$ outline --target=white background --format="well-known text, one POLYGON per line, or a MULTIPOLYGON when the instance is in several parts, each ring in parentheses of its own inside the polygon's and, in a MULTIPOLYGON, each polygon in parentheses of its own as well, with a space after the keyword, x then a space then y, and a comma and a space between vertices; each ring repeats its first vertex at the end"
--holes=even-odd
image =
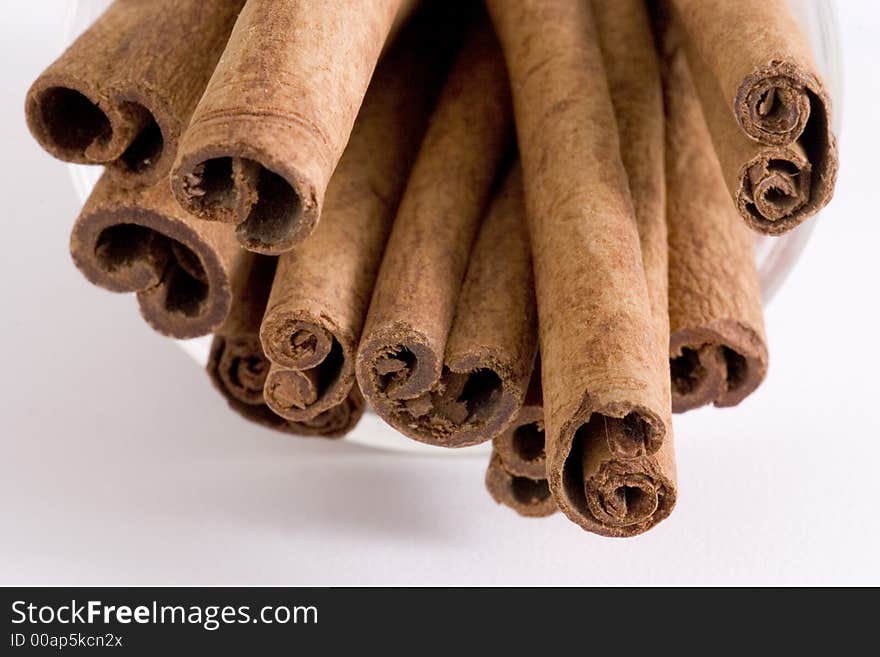
POLYGON ((68 255, 68 233, 79 207, 65 166, 44 155, 26 132, 22 107, 27 86, 61 50, 63 0, 9 0, 0 27, 0 200, 0 339, 0 584, 880 584, 880 365, 877 303, 880 235, 877 125, 880 78, 875 72, 880 16, 873 1, 838 3, 846 71, 840 179, 835 200, 821 218, 801 261, 766 313, 772 365, 765 385, 735 410, 707 409, 676 419, 680 492, 674 516, 645 536, 624 541, 589 536, 560 516, 531 522, 495 505, 483 490, 483 459, 394 455, 340 443, 279 437, 231 415, 192 360, 141 322, 133 298, 92 289, 75 270, 68 255))

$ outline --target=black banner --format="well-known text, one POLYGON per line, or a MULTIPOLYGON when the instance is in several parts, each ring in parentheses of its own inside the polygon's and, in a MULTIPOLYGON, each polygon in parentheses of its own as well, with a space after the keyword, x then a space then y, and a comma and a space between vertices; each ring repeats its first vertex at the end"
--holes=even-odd
POLYGON ((854 638, 853 629, 871 626, 876 606, 855 607, 851 591, 827 590, 821 592, 749 590, 728 591, 640 589, 423 589, 292 588, 1 588, 5 634, 0 640, 0 654, 52 653, 149 654, 204 654, 217 649, 223 654, 338 654, 352 651, 415 652, 444 650, 465 656, 486 648, 539 655, 559 654, 559 648, 581 647, 585 653, 612 640, 632 653, 640 646, 650 651, 679 649, 697 639, 704 649, 741 645, 755 647, 752 636, 766 649, 774 638, 790 647, 792 638, 820 630, 834 632, 835 610, 844 617, 845 631, 836 630, 835 646, 841 649, 843 637, 854 638))

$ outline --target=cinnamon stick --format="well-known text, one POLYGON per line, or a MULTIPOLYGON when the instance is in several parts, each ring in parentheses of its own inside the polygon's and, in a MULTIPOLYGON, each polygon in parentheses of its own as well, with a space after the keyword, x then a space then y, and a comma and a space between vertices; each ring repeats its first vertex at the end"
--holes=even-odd
POLYGON ((670 0, 678 19, 692 41, 695 50, 714 74, 724 97, 741 129, 753 140, 772 145, 785 145, 797 140, 805 131, 810 120, 829 124, 830 100, 816 68, 811 49, 785 0, 743 0, 733 3, 716 0, 670 0))
POLYGON ((609 537, 631 537, 648 531, 670 515, 677 498, 676 469, 671 441, 667 442, 655 454, 631 459, 622 459, 608 450, 609 436, 625 430, 623 424, 613 418, 594 413, 586 424, 579 428, 573 439, 572 453, 581 455, 581 461, 567 463, 563 474, 564 498, 556 497, 563 511, 587 530, 609 537), (577 509, 579 514, 575 519, 566 509, 577 509))
POLYGON ((52 156, 75 163, 106 164, 119 185, 151 185, 167 176, 176 153, 180 137, 218 61, 244 0, 207 1, 201 0, 118 0, 41 75, 28 92, 26 107, 27 124, 36 139, 52 156))
POLYGON ((610 535, 629 535, 643 531, 668 514, 669 504, 659 505, 648 515, 635 517, 621 504, 600 518, 587 496, 593 481, 620 482, 610 474, 622 468, 647 474, 648 479, 664 489, 670 467, 669 386, 668 364, 658 354, 657 325, 641 256, 638 230, 626 172, 621 159, 616 123, 594 17, 589 3, 573 3, 560 0, 489 0, 488 4, 510 72, 524 178, 538 302, 548 481, 552 492, 563 513, 587 530, 610 535))
MULTIPOLYGON (((229 363, 260 359, 260 351, 244 352, 240 348, 235 351, 238 357, 229 355, 227 337, 219 334, 214 336, 207 370, 214 386, 226 399, 230 408, 243 418, 254 423, 286 434, 330 438, 338 438, 347 434, 356 426, 363 414, 365 405, 362 395, 355 385, 343 401, 310 419, 302 421, 291 421, 278 416, 264 403, 252 403, 243 402, 235 396, 224 383, 230 378, 229 363)), ((261 362, 268 372, 269 361, 263 356, 261 362)))
POLYGON ((344 400, 355 381, 354 359, 382 255, 395 213, 443 76, 446 42, 434 21, 417 19, 380 63, 351 134, 350 141, 328 187, 322 220, 311 237, 296 249, 281 256, 260 333, 265 352, 273 364, 264 389, 267 404, 279 415, 294 421, 311 418, 344 400))
POLYGON ((764 380, 768 364, 760 288, 755 264, 752 235, 739 218, 729 199, 720 164, 714 150, 684 53, 670 27, 664 40, 664 85, 667 119, 667 168, 670 281, 669 313, 671 330, 670 361, 673 386, 673 411, 682 412, 711 403, 720 406, 736 406, 764 380))
POLYGON ((232 300, 231 277, 243 253, 228 227, 199 222, 184 212, 174 200, 164 182, 136 189, 126 189, 108 172, 99 181, 78 217, 71 234, 70 251, 75 264, 90 282, 109 291, 136 293, 141 312, 147 323, 160 333, 182 339, 208 334, 222 323, 228 314, 232 300))
POLYGON ((331 438, 343 436, 356 425, 365 409, 363 399, 356 387, 338 404, 306 421, 296 422, 286 420, 273 413, 263 400, 263 388, 270 364, 263 353, 258 335, 261 318, 265 309, 276 265, 274 258, 247 254, 236 269, 233 281, 233 304, 227 319, 214 336, 207 369, 214 386, 226 399, 231 409, 249 421, 288 434, 331 438))
MULTIPOLYGON (((407 185, 383 259, 357 355, 357 378, 364 394, 381 418, 414 440, 454 447, 488 440, 510 420, 524 394, 533 355, 528 353, 528 324, 500 318, 484 290, 464 293, 459 310, 481 326, 476 333, 468 334, 463 322, 458 334, 452 328, 460 290, 480 220, 489 201, 512 135, 508 84, 503 60, 487 20, 474 28, 445 85, 407 185), (481 346, 475 340, 482 337, 487 341, 481 346)), ((511 276, 524 286, 528 259, 521 259, 523 249, 515 247, 510 270, 486 268, 479 282, 488 294, 492 275, 511 276)), ((516 287, 514 293, 496 303, 509 303, 514 317, 528 318, 528 292, 516 287)), ((510 210, 498 209, 496 220, 514 223, 511 239, 515 241, 515 221, 507 212, 516 212, 515 182, 511 182, 502 202, 510 210)))
MULTIPOLYGON (((621 459, 609 451, 607 436, 622 427, 603 418, 601 427, 594 425, 593 431, 583 431, 575 440, 581 440, 582 469, 572 468, 567 486, 577 485, 576 496, 582 490, 597 533, 612 536, 632 536, 648 530, 669 515, 677 497, 677 488, 671 413, 671 388, 666 352, 669 342, 668 277, 669 267, 666 212, 663 97, 660 68, 649 15, 642 0, 593 0, 603 58, 620 137, 621 155, 632 195, 650 306, 655 355, 662 361, 661 368, 667 373, 662 390, 664 402, 663 420, 668 432, 656 454, 643 456, 633 461, 621 459), (579 474, 583 480, 575 484, 579 474)), ((590 421, 599 424, 594 415, 590 421)))
POLYGON ((244 248, 262 253, 280 254, 308 237, 318 222, 328 182, 343 152, 375 66, 401 5, 401 0, 369 0, 315 4, 304 0, 248 0, 233 30, 229 42, 182 141, 172 175, 173 192, 181 204, 198 217, 237 224, 236 233, 244 248))
POLYGON ((671 0, 671 16, 680 23, 691 71, 729 190, 742 217, 751 228, 770 235, 786 232, 825 206, 833 194, 838 166, 837 144, 830 122, 831 101, 816 70, 808 44, 783 0, 753 0, 731 3, 720 0, 671 0))
POLYGON ((493 451, 485 478, 485 482, 487 489, 495 501, 512 509, 522 516, 531 517, 544 517, 552 515, 557 511, 556 503, 551 493, 546 479, 541 476, 537 479, 512 473, 497 452, 493 451))
POLYGON ((443 368, 439 377, 422 393, 410 399, 396 399, 389 393, 382 394, 380 386, 393 390, 395 379, 403 370, 396 362, 407 362, 380 349, 371 369, 364 373, 371 378, 378 413, 395 428, 419 441, 449 447, 477 444, 498 435, 510 424, 523 404, 537 348, 537 327, 531 261, 525 224, 521 171, 515 166, 505 179, 486 216, 473 249, 446 346, 443 368))

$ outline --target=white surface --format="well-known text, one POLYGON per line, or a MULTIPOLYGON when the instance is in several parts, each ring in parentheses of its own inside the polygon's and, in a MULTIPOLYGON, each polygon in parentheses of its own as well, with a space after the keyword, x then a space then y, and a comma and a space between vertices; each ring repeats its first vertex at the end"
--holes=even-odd
POLYGON ((61 0, 8 1, 0 41, 0 78, 5 92, 0 107, 4 255, 0 260, 0 335, 6 348, 0 390, 0 513, 0 584, 456 584, 687 584, 754 583, 880 584, 880 526, 876 488, 880 458, 877 304, 880 193, 874 180, 875 127, 872 113, 880 98, 880 80, 873 70, 880 13, 870 1, 839 3, 847 77, 841 176, 835 200, 823 216, 798 266, 767 312, 772 368, 763 388, 737 410, 707 409, 676 419, 680 485, 679 503, 671 518, 643 537, 622 542, 585 534, 562 517, 530 522, 494 504, 482 488, 483 460, 434 458, 381 453, 349 445, 279 437, 232 416, 186 355, 142 324, 133 298, 96 291, 77 274, 67 254, 68 231, 79 207, 64 166, 41 153, 24 128, 22 105, 27 85, 56 54, 62 26, 61 0))

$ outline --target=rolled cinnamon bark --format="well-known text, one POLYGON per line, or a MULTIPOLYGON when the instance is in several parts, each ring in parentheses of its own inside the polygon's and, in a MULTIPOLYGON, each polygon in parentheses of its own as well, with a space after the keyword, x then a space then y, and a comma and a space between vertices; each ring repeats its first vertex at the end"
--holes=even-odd
MULTIPOLYGON (((622 158, 632 196, 650 305, 655 354, 663 362, 660 366, 666 374, 662 391, 664 402, 663 420, 667 430, 663 443, 656 453, 631 462, 618 458, 608 450, 608 440, 590 440, 588 430, 581 437, 582 470, 575 468, 569 477, 583 476, 583 484, 578 486, 600 533, 611 536, 632 536, 646 531, 668 516, 675 504, 677 488, 671 413, 671 386, 665 350, 669 342, 668 276, 669 270, 666 211, 664 109, 660 68, 648 12, 642 0, 593 0, 602 53, 619 132, 622 158)), ((615 431, 613 422, 604 419, 597 435, 615 431)))
POLYGON ((774 235, 786 232, 825 206, 832 196, 838 168, 837 146, 830 122, 831 101, 816 71, 809 47, 783 0, 749 0, 742 2, 672 0, 665 21, 672 17, 680 24, 691 71, 729 191, 741 216, 752 229, 774 235))
POLYGON ((226 398, 230 408, 246 419, 261 425, 289 434, 332 438, 344 435, 356 425, 364 410, 363 398, 355 387, 342 402, 311 419, 300 422, 287 421, 273 413, 263 400, 263 387, 270 365, 262 350, 258 334, 261 319, 267 302, 276 264, 274 259, 247 253, 236 269, 233 281, 233 304, 227 319, 214 336, 207 371, 216 389, 226 398))
POLYGON ((623 467, 642 473, 665 491, 670 467, 671 443, 661 450, 669 433, 669 366, 657 355, 657 319, 653 317, 627 175, 621 159, 616 123, 591 4, 551 0, 489 0, 488 4, 510 71, 524 179, 537 292, 544 400, 547 473, 551 491, 564 514, 587 530, 609 535, 630 535, 648 528, 668 514, 669 504, 658 505, 649 516, 630 517, 624 505, 598 519, 588 501, 586 488, 599 476, 616 483, 607 473, 623 467))
POLYGON ((386 240, 411 166, 422 137, 448 61, 434 21, 416 20, 380 63, 351 134, 350 141, 328 187, 322 220, 312 236, 295 250, 281 256, 260 333, 263 347, 273 365, 264 390, 267 404, 279 415, 296 422, 308 419, 341 402, 355 383, 354 358, 386 240))
POLYGON ((579 428, 573 439, 572 454, 580 455, 580 461, 572 459, 565 467, 562 479, 565 494, 563 502, 556 496, 562 510, 589 531, 608 537, 631 537, 648 531, 670 515, 677 497, 676 469, 671 441, 666 441, 655 454, 631 459, 621 459, 608 449, 609 435, 626 430, 622 422, 614 418, 593 413, 586 425, 579 428), (567 513, 566 509, 578 509, 580 521, 567 513))
POLYGON ((111 174, 122 186, 150 185, 166 177, 172 165, 182 130, 187 124, 223 50, 244 0, 207 1, 201 0, 116 0, 104 14, 63 53, 36 81, 27 95, 26 118, 34 137, 52 155, 66 161, 107 165, 111 174))
POLYGON ((165 182, 136 189, 127 189, 107 173, 99 181, 78 217, 71 234, 70 251, 75 264, 90 282, 109 291, 136 293, 142 316, 158 332, 175 338, 186 339, 208 334, 224 321, 232 304, 231 276, 243 253, 228 227, 199 222, 182 210, 172 197, 165 182))
POLYGON ((498 453, 494 450, 486 473, 485 482, 488 491, 495 501, 512 509, 522 516, 531 517, 545 517, 554 514, 557 510, 556 502, 550 492, 547 481, 544 477, 534 478, 513 473, 507 469, 506 464, 498 453))
POLYGON ((368 377, 378 413, 398 430, 419 441, 449 447, 472 445, 494 438, 510 424, 523 404, 537 348, 536 312, 520 170, 514 166, 496 196, 480 230, 460 293, 440 376, 426 386, 426 390, 415 397, 401 399, 393 396, 395 378, 407 367, 419 367, 401 358, 399 349, 389 353, 389 344, 373 345, 374 361, 359 360, 359 376, 368 377))
POLYGON ((816 68, 810 46, 800 29, 785 0, 742 0, 733 4, 722 0, 669 0, 678 19, 692 41, 696 51, 714 74, 723 95, 741 129, 754 140, 770 145, 786 145, 796 140, 802 135, 811 119, 827 125, 830 112, 830 100, 816 68))
POLYGON ((483 21, 471 34, 446 83, 404 193, 378 277, 357 356, 357 378, 364 395, 384 421, 415 440, 454 448, 491 439, 513 416, 525 392, 535 350, 529 348, 530 291, 527 243, 517 228, 520 214, 516 177, 510 179, 486 223, 504 222, 510 231, 487 228, 504 239, 512 253, 494 263, 490 260, 499 253, 489 237, 474 258, 473 279, 459 295, 473 241, 513 135, 505 65, 488 21, 483 21), (499 297, 492 298, 503 277, 512 287, 499 297), (453 330, 454 313, 462 319, 453 330))
POLYGON ((338 438, 347 434, 356 426, 363 414, 365 406, 364 400, 357 386, 353 387, 343 401, 312 418, 304 421, 289 421, 277 415, 264 403, 249 403, 241 401, 226 385, 232 374, 228 368, 230 363, 246 361, 258 363, 268 371, 269 363, 261 351, 243 351, 240 346, 234 352, 238 356, 233 356, 228 352, 229 344, 227 336, 217 334, 214 338, 208 365, 208 373, 216 389, 225 397, 230 408, 242 417, 252 422, 280 432, 293 435, 338 438))
POLYGON ((540 362, 536 363, 525 399, 513 422, 501 433, 493 438, 493 452, 501 458, 505 471, 512 475, 524 477, 534 480, 546 479, 546 461, 543 407, 541 389, 541 377, 540 362))
POLYGON ((671 330, 670 361, 673 389, 673 411, 682 412, 711 403, 720 406, 736 405, 756 388, 765 377, 768 361, 760 289, 755 265, 752 235, 740 220, 730 200, 682 48, 676 43, 674 33, 664 40, 664 87, 667 117, 667 171, 670 272, 669 318, 671 330))
POLYGON ((173 192, 183 206, 200 218, 234 223, 240 243, 249 250, 270 254, 285 252, 311 234, 319 218, 327 185, 344 149, 374 69, 401 5, 401 0, 369 0, 315 4, 304 0, 248 0, 235 26, 226 49, 183 138, 172 173, 173 192))

